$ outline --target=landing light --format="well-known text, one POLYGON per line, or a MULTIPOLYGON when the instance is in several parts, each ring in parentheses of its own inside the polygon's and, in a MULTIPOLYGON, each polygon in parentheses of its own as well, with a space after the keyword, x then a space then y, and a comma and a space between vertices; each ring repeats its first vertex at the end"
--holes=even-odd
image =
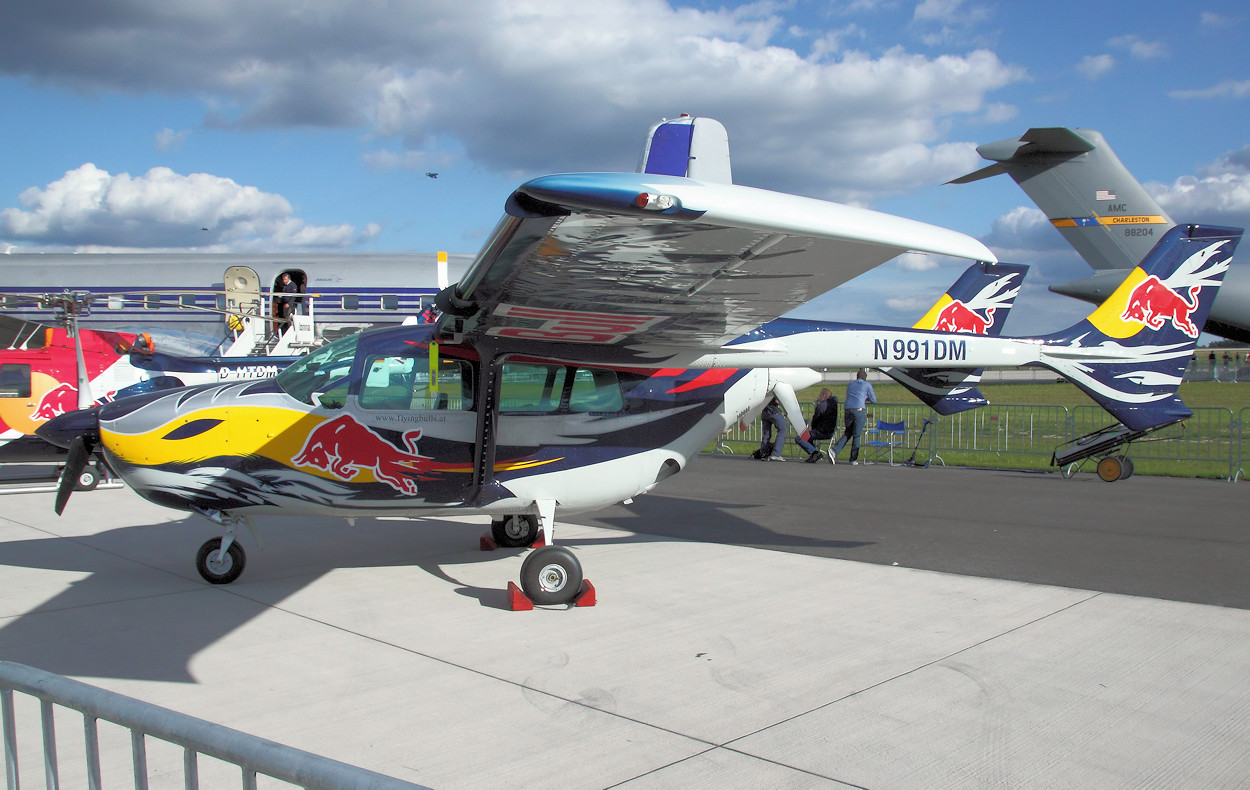
POLYGON ((635 204, 640 208, 647 210, 663 211, 673 208, 678 202, 674 196, 665 194, 639 193, 635 199, 635 204))

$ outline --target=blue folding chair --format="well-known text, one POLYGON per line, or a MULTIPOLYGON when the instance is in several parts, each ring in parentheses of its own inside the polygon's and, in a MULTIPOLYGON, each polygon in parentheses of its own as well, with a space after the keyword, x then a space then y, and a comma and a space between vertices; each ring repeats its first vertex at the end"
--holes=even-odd
POLYGON ((886 459, 891 466, 895 465, 894 454, 896 449, 903 450, 906 425, 906 421, 890 422, 878 420, 875 428, 870 429, 866 432, 871 438, 863 444, 865 462, 875 462, 875 460, 886 459))

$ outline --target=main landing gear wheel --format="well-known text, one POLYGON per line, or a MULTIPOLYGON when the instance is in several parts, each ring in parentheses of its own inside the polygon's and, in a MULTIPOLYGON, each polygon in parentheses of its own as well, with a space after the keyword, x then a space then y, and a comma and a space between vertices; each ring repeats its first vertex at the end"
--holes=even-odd
POLYGON ((537 537, 539 529, 538 517, 531 515, 518 515, 492 520, 491 526, 492 536, 496 544, 501 547, 527 547, 532 545, 537 537))
POLYGON ((202 577, 211 584, 228 584, 237 579, 243 572, 246 562, 245 552, 239 542, 232 542, 224 555, 221 551, 222 538, 214 538, 205 542, 198 551, 196 559, 196 569, 202 577))
POLYGON ((522 565, 520 576, 522 590, 533 603, 539 605, 552 605, 572 602, 580 592, 583 584, 583 572, 578 560, 567 548, 560 546, 548 546, 532 551, 522 565))

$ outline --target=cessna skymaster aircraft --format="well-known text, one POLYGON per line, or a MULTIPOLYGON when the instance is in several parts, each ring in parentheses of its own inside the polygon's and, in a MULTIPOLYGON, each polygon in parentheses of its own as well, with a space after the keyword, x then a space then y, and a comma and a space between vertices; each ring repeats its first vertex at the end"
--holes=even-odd
MULTIPOLYGON (((650 149, 640 172, 553 175, 526 182, 507 199, 504 217, 463 279, 440 294, 441 319, 433 325, 378 329, 341 339, 310 354, 269 381, 205 386, 142 396, 64 415, 45 424, 39 435, 71 448, 66 478, 97 446, 125 482, 149 501, 201 514, 225 528, 198 551, 197 569, 209 582, 224 583, 238 578, 246 559, 235 535, 258 514, 420 517, 475 513, 494 517, 493 533, 504 546, 532 545, 541 530, 548 544, 531 552, 521 568, 521 590, 537 604, 573 603, 583 589, 583 570, 573 551, 554 543, 555 514, 590 510, 637 497, 678 472, 711 440, 782 387, 796 390, 819 382, 814 367, 1044 366, 1060 371, 1131 428, 1170 423, 1190 415, 1174 391, 1241 231, 1191 226, 1174 229, 1117 292, 1085 321, 1052 336, 1016 339, 899 329, 836 331, 826 322, 777 318, 791 308, 907 250, 992 261, 990 250, 966 235, 871 211, 731 184, 726 161, 672 156, 673 138, 693 151, 700 136, 724 137, 719 123, 685 118, 654 130, 650 149)), ((70 494, 63 478, 57 510, 70 494)))

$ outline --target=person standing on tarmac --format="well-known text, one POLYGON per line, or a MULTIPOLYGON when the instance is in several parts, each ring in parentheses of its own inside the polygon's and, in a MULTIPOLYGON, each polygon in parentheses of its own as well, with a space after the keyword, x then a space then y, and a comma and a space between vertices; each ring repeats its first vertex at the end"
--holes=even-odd
POLYGON ((851 442, 850 462, 853 466, 857 464, 861 441, 866 422, 866 403, 877 403, 874 389, 867 379, 867 369, 859 369, 855 379, 848 383, 844 408, 844 432, 830 452, 829 461, 835 464, 835 457, 850 439, 851 442))
POLYGON ((787 431, 787 422, 777 398, 773 397, 765 407, 761 414, 762 428, 762 436, 760 448, 752 454, 757 460, 774 461, 785 461, 783 453, 787 431))

